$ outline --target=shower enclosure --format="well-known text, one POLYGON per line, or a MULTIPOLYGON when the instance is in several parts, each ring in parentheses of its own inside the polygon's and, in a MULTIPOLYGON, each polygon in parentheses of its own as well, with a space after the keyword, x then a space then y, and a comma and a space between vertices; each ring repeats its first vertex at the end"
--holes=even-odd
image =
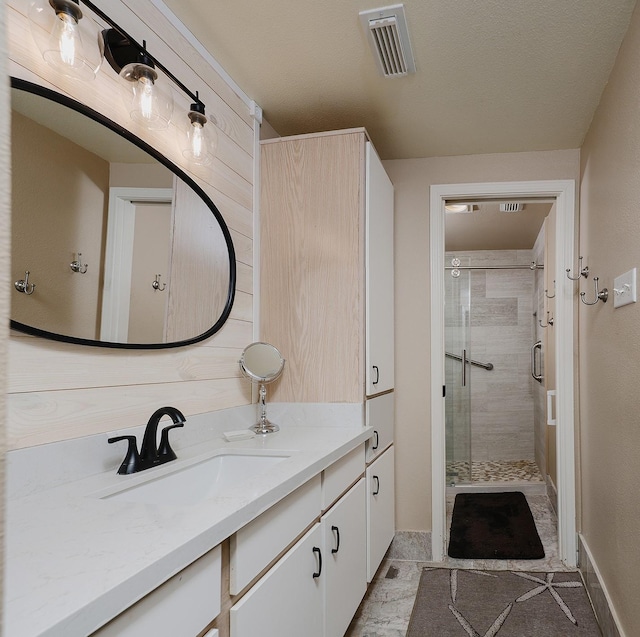
POLYGON ((535 304, 536 282, 535 271, 543 266, 532 267, 532 250, 448 252, 445 267, 445 408, 446 482, 449 487, 491 482, 535 481, 544 484, 536 460, 536 411, 534 403, 535 382, 531 377, 531 349, 537 337, 533 316, 535 304))
POLYGON ((446 458, 447 484, 467 483, 471 481, 471 376, 468 372, 467 360, 470 349, 470 333, 471 299, 470 270, 463 266, 469 266, 469 258, 463 260, 454 257, 451 261, 450 275, 445 277, 445 378, 446 458))

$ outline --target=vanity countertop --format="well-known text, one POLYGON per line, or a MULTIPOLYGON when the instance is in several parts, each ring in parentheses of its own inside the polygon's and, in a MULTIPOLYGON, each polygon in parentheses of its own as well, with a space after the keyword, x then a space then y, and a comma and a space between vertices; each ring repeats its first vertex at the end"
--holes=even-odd
POLYGON ((113 470, 7 501, 4 620, 6 634, 18 637, 85 637, 121 612, 317 474, 370 437, 371 428, 359 426, 295 426, 283 426, 279 433, 228 443, 219 432, 209 440, 180 450, 177 461, 130 476, 117 475, 113 470), (290 456, 260 475, 199 504, 182 506, 140 504, 100 498, 111 489, 150 477, 152 472, 165 472, 223 450, 265 451, 290 456))

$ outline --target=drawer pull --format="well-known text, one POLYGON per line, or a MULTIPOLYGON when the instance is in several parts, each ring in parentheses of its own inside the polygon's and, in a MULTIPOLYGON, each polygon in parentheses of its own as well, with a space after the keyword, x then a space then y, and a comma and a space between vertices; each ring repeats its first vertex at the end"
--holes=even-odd
POLYGON ((379 434, 377 430, 374 430, 375 442, 372 447, 372 450, 377 450, 379 446, 379 434))
POLYGON ((332 526, 331 529, 336 535, 336 547, 331 550, 331 553, 334 554, 338 553, 340 546, 340 535, 339 528, 336 526, 332 526))
POLYGON ((380 484, 379 477, 375 475, 372 477, 374 478, 372 479, 376 481, 376 485, 375 490, 374 490, 372 495, 378 495, 380 491, 380 484))
POLYGON ((322 556, 320 548, 316 547, 313 547, 312 552, 317 553, 318 559, 318 571, 313 573, 313 578, 317 578, 320 577, 322 570, 322 556))
POLYGON ((379 370, 378 366, 374 366, 376 365, 372 366, 375 371, 376 376, 374 377, 376 378, 374 382, 373 380, 372 382, 373 385, 377 385, 379 381, 379 370))

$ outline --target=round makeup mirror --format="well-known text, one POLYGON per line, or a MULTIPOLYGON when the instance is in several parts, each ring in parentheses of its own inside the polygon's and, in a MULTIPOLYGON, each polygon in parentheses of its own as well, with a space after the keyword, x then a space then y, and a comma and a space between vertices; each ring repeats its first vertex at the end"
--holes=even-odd
POLYGON ((259 396, 260 400, 260 419, 252 428, 257 433, 264 434, 278 432, 279 426, 268 421, 266 414, 266 391, 265 384, 272 382, 280 376, 284 368, 285 360, 277 348, 270 344, 262 342, 256 342, 247 346, 242 353, 239 363, 243 375, 255 383, 260 384, 259 396))

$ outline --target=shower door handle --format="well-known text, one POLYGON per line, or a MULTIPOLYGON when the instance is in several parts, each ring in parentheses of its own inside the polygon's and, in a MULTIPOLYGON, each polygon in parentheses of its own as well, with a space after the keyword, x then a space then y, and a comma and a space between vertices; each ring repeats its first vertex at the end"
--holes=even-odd
POLYGON ((463 348, 462 353, 461 361, 462 367, 462 372, 461 383, 462 387, 466 387, 466 378, 467 356, 467 350, 463 348))
POLYGON ((533 346, 531 350, 531 374, 533 378, 537 381, 541 383, 542 381, 542 373, 537 373, 536 366, 536 355, 535 353, 538 349, 541 353, 542 347, 542 341, 537 341, 533 346))

